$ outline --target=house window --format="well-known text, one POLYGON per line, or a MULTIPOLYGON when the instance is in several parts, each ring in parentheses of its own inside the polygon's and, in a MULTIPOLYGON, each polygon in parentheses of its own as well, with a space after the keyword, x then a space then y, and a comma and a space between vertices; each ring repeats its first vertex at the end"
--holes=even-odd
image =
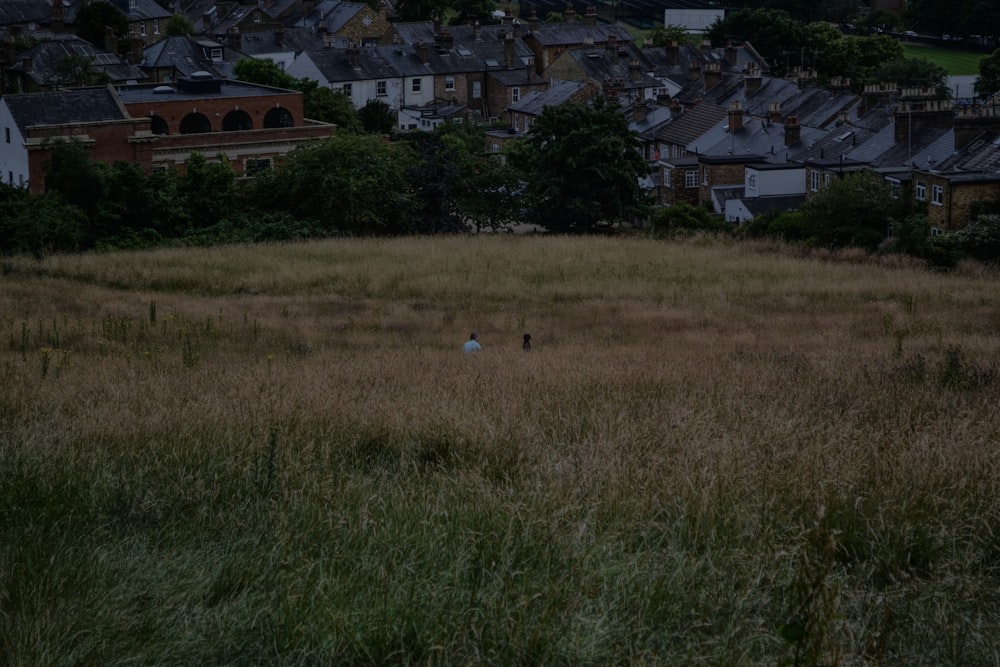
POLYGON ((815 192, 819 190, 821 181, 821 175, 819 171, 811 171, 811 182, 810 187, 811 191, 815 192))
POLYGON ((677 145, 671 145, 671 157, 675 158, 679 158, 683 157, 684 150, 681 146, 677 145))
POLYGON ((140 31, 140 35, 144 37, 147 35, 146 29, 146 25, 145 21, 139 23, 140 31))
POLYGON ((524 120, 524 131, 526 134, 529 130, 530 123, 530 119, 527 115, 524 120))
POLYGON ((159 27, 159 23, 158 19, 154 19, 153 22, 153 31, 154 35, 159 35, 160 33, 159 27))
POLYGON ((421 78, 414 78, 411 85, 411 89, 413 93, 421 93, 421 78))
POLYGON ((685 188, 694 188, 698 187, 697 178, 697 170, 687 170, 685 173, 685 188))
POLYGON ((352 83, 344 83, 342 86, 342 91, 345 96, 349 98, 352 97, 352 83))
POLYGON ((260 23, 262 22, 262 18, 260 13, 256 13, 254 16, 253 22, 256 23, 260 23))
POLYGON ((932 204, 939 206, 943 205, 943 187, 939 185, 933 185, 932 188, 932 204))
POLYGON ((244 167, 244 174, 247 176, 253 176, 272 168, 272 158, 249 158, 245 160, 244 167))
POLYGON ((137 1, 138 0, 129 0, 128 7, 129 5, 129 9, 136 9, 137 1))
POLYGON ((752 173, 747 175, 747 188, 756 190, 757 186, 757 175, 752 173))
POLYGON ((377 96, 382 97, 387 96, 387 81, 381 80, 376 82, 376 92, 377 96))
POLYGON ((931 227, 930 232, 931 236, 937 236, 942 234, 943 232, 944 231, 937 227, 931 227))
POLYGON ((520 98, 520 89, 517 87, 513 87, 511 90, 512 103, 518 102, 520 98))
POLYGON ((134 36, 136 31, 136 27, 135 24, 129 24, 129 32, 130 36, 134 36))
POLYGON ((662 181, 664 187, 671 187, 671 182, 672 170, 668 169, 663 169, 663 177, 662 181))
POLYGON ((500 148, 499 144, 494 143, 493 145, 492 143, 492 152, 494 153, 498 153, 500 152, 500 148))
POLYGON ((213 62, 221 62, 223 59, 223 48, 212 48, 210 52, 210 57, 213 62))
POLYGON ((830 184, 831 180, 831 175, 830 173, 826 173, 825 175, 824 173, 824 186, 828 186, 830 184))
POLYGON ((926 183, 921 181, 917 181, 915 185, 915 196, 916 200, 921 201, 926 201, 926 183))
POLYGON ((481 81, 474 81, 473 84, 472 95, 473 99, 481 99, 481 88, 482 86, 481 81))
POLYGON ((513 126, 515 131, 520 131, 520 118, 519 114, 514 114, 513 117, 513 126))
POLYGON ((898 199, 900 191, 900 185, 898 181, 890 181, 890 194, 893 199, 898 199))
POLYGON ((709 182, 709 169, 706 165, 704 168, 703 166, 703 172, 702 177, 703 175, 702 185, 708 186, 709 182))
POLYGON ((445 81, 445 91, 455 91, 455 81, 454 77, 447 77, 445 81))
POLYGON ((6 128, 5 129, 5 133, 6 143, 11 143, 11 135, 10 128, 8 127, 6 128))

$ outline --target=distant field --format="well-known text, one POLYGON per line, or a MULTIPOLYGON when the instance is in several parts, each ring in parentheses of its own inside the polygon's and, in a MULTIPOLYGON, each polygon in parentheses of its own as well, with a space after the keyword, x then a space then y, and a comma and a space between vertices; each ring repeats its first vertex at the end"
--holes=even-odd
POLYGON ((0 260, 0 665, 467 665, 904 666, 995 665, 1000 651, 1000 308, 997 272, 970 265, 943 275, 896 258, 878 261, 858 252, 801 254, 767 245, 615 239, 482 235, 475 237, 360 240, 0 260), (460 348, 473 329, 481 335, 483 352, 466 356, 460 348), (524 332, 532 333, 533 350, 520 347, 524 332))
POLYGON ((979 62, 986 54, 973 53, 962 51, 957 51, 919 45, 904 44, 905 56, 913 58, 917 57, 924 58, 945 68, 950 75, 975 75, 979 73, 979 62))

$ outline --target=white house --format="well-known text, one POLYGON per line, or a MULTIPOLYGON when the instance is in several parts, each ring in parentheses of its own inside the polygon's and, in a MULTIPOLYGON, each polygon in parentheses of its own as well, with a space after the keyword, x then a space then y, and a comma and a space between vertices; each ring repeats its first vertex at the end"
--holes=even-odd
POLYGON ((0 146, 0 181, 13 186, 26 187, 29 175, 28 152, 25 145, 25 138, 22 134, 7 102, 6 98, 1 98, 0 103, 0 125, 3 129, 3 142, 0 146))
POLYGON ((806 179, 805 166, 800 164, 779 163, 775 164, 755 164, 745 166, 743 196, 730 198, 724 202, 724 214, 727 221, 742 224, 765 212, 776 210, 796 210, 804 200, 806 189, 806 179))

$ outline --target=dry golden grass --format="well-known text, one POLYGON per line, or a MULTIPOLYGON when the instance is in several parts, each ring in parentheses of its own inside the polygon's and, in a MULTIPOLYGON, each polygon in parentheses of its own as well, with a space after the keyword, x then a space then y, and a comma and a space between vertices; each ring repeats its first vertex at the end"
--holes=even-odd
POLYGON ((29 664, 52 652, 87 662, 486 662, 724 664, 988 664, 1000 649, 997 609, 998 491, 1000 300, 996 273, 969 265, 951 275, 859 256, 795 256, 786 249, 713 243, 668 244, 636 239, 477 237, 320 243, 6 260, 0 291, 0 464, 13 472, 4 488, 13 547, 1 552, 5 586, 0 662, 29 664), (58 540, 62 511, 79 517, 80 535, 58 540), (459 350, 470 330, 479 331, 485 351, 469 357, 459 350), (138 618, 133 640, 113 633, 123 614, 138 618), (171 627, 194 612, 194 635, 174 636, 171 627), (48 507, 36 523, 18 507, 48 507), (75 616, 71 603, 95 608, 92 617, 75 616), (53 564, 47 574, 28 564, 38 557, 53 564), (533 351, 519 349, 523 332, 532 333, 533 351))

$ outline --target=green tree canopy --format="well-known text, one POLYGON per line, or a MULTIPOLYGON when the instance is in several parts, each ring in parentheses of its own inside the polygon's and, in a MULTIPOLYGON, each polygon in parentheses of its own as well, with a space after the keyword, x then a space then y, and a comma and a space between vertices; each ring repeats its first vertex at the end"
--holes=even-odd
POLYGON ((373 134, 390 134, 395 130, 397 118, 395 113, 388 104, 378 99, 369 100, 357 113, 364 132, 373 134))
POLYGON ((809 232, 809 243, 825 247, 862 247, 873 251, 887 235, 889 226, 898 215, 898 205, 883 180, 868 172, 859 172, 834 179, 805 203, 801 210, 809 232))
POLYGON ((948 71, 944 68, 924 58, 905 58, 898 60, 891 60, 884 62, 875 70, 874 79, 880 82, 889 82, 896 83, 900 88, 920 86, 936 89, 939 99, 948 99, 951 94, 947 84, 948 71))
POLYGON ((80 10, 77 19, 77 35, 81 38, 100 48, 104 46, 107 26, 114 30, 116 37, 120 39, 126 37, 128 33, 128 23, 124 14, 111 4, 103 0, 84 5, 80 10))
POLYGON ((302 146, 291 152, 276 168, 253 179, 246 191, 248 205, 261 212, 287 215, 304 223, 316 235, 350 234, 355 235, 392 234, 410 232, 415 202, 407 186, 407 170, 413 162, 412 151, 407 144, 390 143, 375 135, 338 134, 327 139, 302 146))
POLYGON ((977 95, 984 98, 992 95, 1000 90, 1000 49, 997 49, 990 55, 980 60, 979 67, 979 74, 975 83, 975 91, 977 95))
POLYGON ((586 232, 595 230, 599 224, 623 221, 643 211, 645 203, 639 180, 648 173, 648 166, 637 149, 637 140, 619 109, 598 98, 593 105, 573 104, 545 108, 533 124, 525 140, 515 143, 508 152, 511 163, 524 177, 524 192, 535 222, 557 232, 586 232))
POLYGON ((194 33, 194 24, 183 14, 175 13, 168 20, 165 27, 166 36, 182 36, 194 33))
POLYGON ((298 90, 298 80, 287 73, 271 59, 247 58, 241 58, 234 66, 233 71, 234 77, 239 80, 264 85, 281 88, 298 90))
POLYGON ((793 18, 788 12, 770 9, 744 9, 729 15, 722 21, 718 21, 708 30, 708 35, 714 45, 721 45, 730 40, 750 42, 770 66, 775 74, 781 75, 790 66, 798 66, 803 58, 803 48, 805 38, 803 24, 793 18))
POLYGON ((361 125, 351 100, 340 92, 319 85, 317 81, 310 79, 298 79, 288 74, 271 59, 242 58, 234 66, 234 75, 237 79, 259 84, 299 91, 303 93, 304 112, 307 118, 337 125, 340 130, 352 132, 361 130, 361 125))

